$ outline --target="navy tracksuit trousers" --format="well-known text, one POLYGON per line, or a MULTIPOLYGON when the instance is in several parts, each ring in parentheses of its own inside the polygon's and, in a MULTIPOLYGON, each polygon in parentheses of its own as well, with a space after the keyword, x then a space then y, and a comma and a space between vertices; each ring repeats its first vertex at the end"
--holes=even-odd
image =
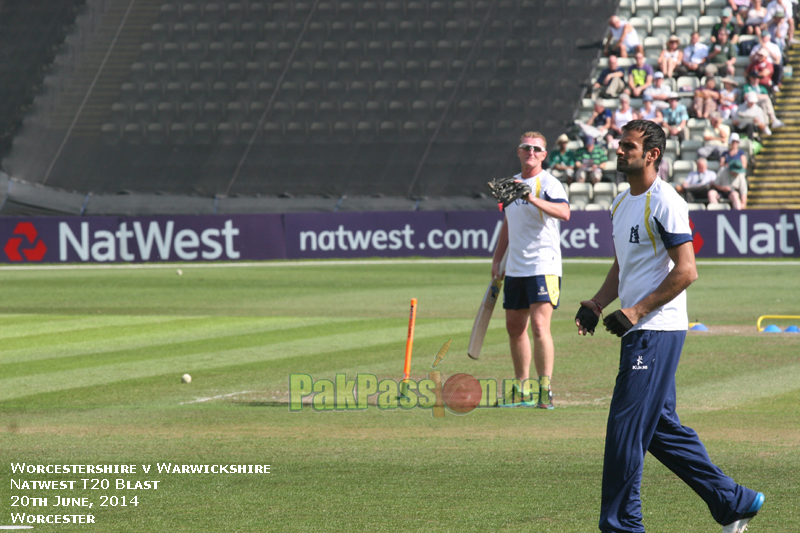
POLYGON ((649 452, 685 482, 706 502, 713 517, 719 524, 726 525, 736 520, 745 513, 756 497, 756 492, 737 484, 712 463, 702 442, 692 429, 682 426, 676 411, 675 374, 686 335, 686 331, 664 331, 636 330, 622 338, 620 365, 609 413, 603 472, 600 529, 606 533, 641 533, 645 531, 642 522, 640 488, 645 453, 649 452))

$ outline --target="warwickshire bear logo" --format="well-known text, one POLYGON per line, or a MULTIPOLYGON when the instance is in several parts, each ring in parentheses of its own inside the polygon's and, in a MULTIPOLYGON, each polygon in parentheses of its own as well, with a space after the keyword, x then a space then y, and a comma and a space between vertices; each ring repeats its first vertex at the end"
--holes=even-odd
POLYGON ((15 228, 13 234, 4 247, 4 251, 10 261, 23 261, 23 256, 29 261, 40 261, 44 258, 47 248, 43 241, 38 237, 38 233, 34 225, 30 222, 19 222, 15 228))

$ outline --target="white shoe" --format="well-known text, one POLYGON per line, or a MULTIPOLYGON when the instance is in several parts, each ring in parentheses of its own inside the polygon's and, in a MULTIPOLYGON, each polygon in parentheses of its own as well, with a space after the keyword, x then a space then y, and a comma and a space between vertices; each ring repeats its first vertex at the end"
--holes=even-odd
POLYGON ((763 493, 757 493, 756 497, 750 507, 745 514, 745 517, 723 527, 722 533, 742 533, 746 531, 748 524, 756 515, 763 505, 765 498, 763 493))
POLYGON ((781 128, 783 125, 784 127, 784 122, 776 118, 772 123, 772 128, 781 128))
POLYGON ((723 527, 722 533, 744 533, 747 529, 747 524, 750 522, 751 518, 747 518, 745 519, 741 519, 728 525, 723 527))
POLYGON ((770 128, 769 127, 765 127, 763 131, 763 134, 767 136, 771 136, 772 134, 772 132, 770 128))

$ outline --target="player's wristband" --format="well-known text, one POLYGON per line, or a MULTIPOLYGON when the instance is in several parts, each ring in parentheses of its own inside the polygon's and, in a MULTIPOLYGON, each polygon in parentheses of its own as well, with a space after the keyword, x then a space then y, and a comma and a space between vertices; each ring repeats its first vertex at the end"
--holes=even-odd
POLYGON ((594 303, 598 308, 601 313, 602 313, 603 309, 603 306, 595 299, 591 299, 590 301, 594 303))

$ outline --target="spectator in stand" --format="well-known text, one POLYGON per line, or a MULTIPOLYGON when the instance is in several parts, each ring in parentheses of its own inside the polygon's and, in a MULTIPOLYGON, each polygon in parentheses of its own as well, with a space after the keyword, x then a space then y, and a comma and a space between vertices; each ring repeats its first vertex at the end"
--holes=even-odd
POLYGON ((668 96, 669 107, 663 110, 664 122, 663 126, 667 138, 676 137, 683 141, 688 138, 686 126, 689 116, 685 105, 680 103, 678 93, 673 92, 668 96))
POLYGON ((681 76, 694 74, 698 77, 702 77, 705 73, 705 68, 708 62, 708 58, 709 50, 708 46, 700 41, 700 36, 698 32, 693 32, 691 36, 690 45, 684 48, 683 53, 683 57, 681 65, 675 71, 675 76, 681 76))
POLYGON ((772 85, 775 92, 779 90, 782 77, 782 53, 779 46, 771 41, 771 34, 762 27, 762 30, 759 44, 755 45, 751 51, 750 56, 751 63, 762 50, 766 50, 766 59, 773 65, 772 85))
POLYGON ((638 114, 640 119, 653 121, 663 126, 663 115, 660 109, 654 105, 652 95, 646 92, 643 97, 643 107, 640 109, 638 114))
POLYGON ((694 94, 693 107, 694 114, 698 118, 709 118, 710 114, 718 109, 720 98, 720 94, 716 87, 716 82, 714 77, 707 77, 704 85, 695 90, 694 94))
POLYGON ((716 179, 708 195, 709 203, 718 203, 721 198, 730 200, 733 210, 739 210, 745 208, 747 204, 747 194, 748 188, 746 176, 747 162, 747 156, 744 151, 739 148, 739 135, 732 132, 729 142, 729 150, 722 155, 716 179))
POLYGON ((712 43, 716 43, 718 38, 719 33, 721 29, 726 29, 730 38, 730 42, 735 43, 738 41, 738 37, 742 23, 733 17, 733 11, 727 7, 722 10, 721 21, 717 23, 712 27, 711 36, 710 38, 712 43))
POLYGON ((728 0, 729 6, 733 13, 735 13, 736 21, 739 26, 743 26, 743 22, 748 13, 751 6, 752 2, 751 0, 728 0))
POLYGON ((608 154, 606 148, 600 145, 593 136, 588 135, 583 138, 585 146, 577 150, 575 166, 576 167, 575 178, 576 182, 584 182, 588 181, 593 184, 599 182, 602 178, 602 172, 608 160, 608 154))
POLYGON ((666 48, 662 50, 658 59, 658 66, 659 68, 667 78, 672 78, 676 68, 681 65, 683 58, 683 51, 679 49, 680 40, 676 35, 671 35, 667 43, 666 48))
POLYGON ((767 13, 766 7, 762 7, 762 0, 753 0, 745 21, 745 33, 752 35, 756 35, 760 41, 761 25, 765 22, 764 19, 767 13))
POLYGON ((768 52, 765 48, 757 52, 745 70, 748 80, 755 75, 758 79, 758 83, 764 87, 770 93, 773 88, 774 66, 768 59, 768 52))
POLYGON ((732 117, 732 122, 734 129, 752 139, 755 137, 756 132, 768 136, 772 133, 767 124, 767 119, 765 113, 758 104, 758 94, 751 92, 745 96, 745 103, 738 106, 732 117))
POLYGON ((628 87, 624 90, 628 95, 639 98, 645 90, 652 86, 653 78, 653 69, 650 65, 646 63, 646 58, 642 52, 636 52, 635 57, 635 64, 630 67, 628 73, 628 87))
POLYGON ((612 112, 604 106, 601 100, 597 99, 594 103, 594 108, 593 113, 586 122, 586 124, 595 128, 605 137, 609 130, 611 125, 611 120, 612 112))
POLYGON ((630 97, 626 94, 622 94, 619 99, 620 101, 620 107, 616 110, 612 112, 610 127, 606 139, 609 148, 617 149, 618 145, 617 140, 621 137, 623 126, 634 119, 634 112, 630 105, 630 97))
POLYGON ((775 113, 773 104, 767 88, 759 83, 759 74, 755 72, 748 73, 748 81, 743 88, 743 95, 753 93, 758 95, 758 104, 770 120, 771 128, 779 128, 783 126, 783 122, 778 119, 775 113))
POLYGON ((728 119, 739 102, 740 93, 738 87, 738 83, 734 78, 726 77, 721 80, 724 88, 720 89, 720 102, 718 110, 723 119, 728 119))
POLYGON ((780 47, 781 52, 785 51, 790 27, 789 20, 783 8, 779 7, 773 14, 773 18, 767 22, 764 29, 771 34, 771 41, 780 47))
POLYGON ((719 160, 722 154, 728 147, 728 141, 730 134, 730 127, 724 123, 721 114, 717 112, 711 114, 710 119, 710 127, 706 127, 703 133, 704 145, 698 149, 698 156, 706 158, 708 160, 719 160))
POLYGON ((619 67, 617 56, 612 55, 608 57, 608 66, 601 71, 592 89, 592 95, 593 99, 601 98, 615 98, 625 90, 625 82, 624 80, 625 72, 623 68, 619 67))
POLYGON ((721 29, 717 35, 717 41, 710 46, 708 58, 709 64, 706 70, 706 76, 720 74, 724 76, 735 76, 735 65, 738 54, 738 49, 736 44, 729 41, 728 33, 725 29, 721 29))
POLYGON ((665 81, 665 75, 661 72, 655 72, 653 76, 653 85, 645 91, 645 94, 652 96, 654 104, 656 107, 663 110, 668 107, 668 102, 667 102, 669 95, 672 91, 671 87, 665 81))
POLYGON ((605 55, 609 56, 615 54, 621 57, 625 58, 637 52, 644 52, 644 50, 636 30, 629 22, 616 16, 612 16, 609 20, 609 35, 606 40, 604 50, 605 55))
POLYGON ((716 173, 708 169, 708 164, 706 158, 700 157, 696 160, 697 170, 690 172, 684 182, 675 186, 675 190, 685 198, 687 202, 707 201, 712 184, 716 179, 716 173))
POLYGON ((790 41, 794 39, 794 32, 795 28, 794 21, 794 15, 793 2, 789 0, 771 0, 766 6, 767 12, 764 19, 765 23, 774 18, 774 15, 776 11, 782 8, 785 16, 789 24, 789 37, 790 41))
POLYGON ((550 153, 550 166, 548 170, 552 174, 562 182, 572 183, 574 179, 575 165, 575 152, 567 149, 569 139, 566 134, 562 134, 555 140, 559 150, 550 153))

